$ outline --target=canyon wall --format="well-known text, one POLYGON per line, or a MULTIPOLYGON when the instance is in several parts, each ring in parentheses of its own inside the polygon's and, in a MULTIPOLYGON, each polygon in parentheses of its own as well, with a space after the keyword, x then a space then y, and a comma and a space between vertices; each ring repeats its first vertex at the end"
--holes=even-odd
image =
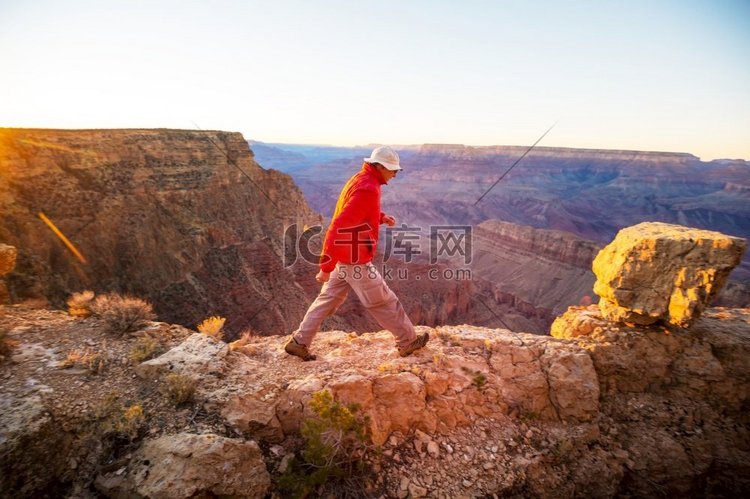
POLYGON ((290 223, 309 224, 320 222, 288 175, 259 167, 242 134, 213 131, 165 130, 60 130, 0 129, 0 241, 18 247, 16 270, 6 278, 12 300, 41 296, 60 306, 70 293, 84 289, 131 293, 151 300, 162 319, 193 326, 211 314, 228 317, 228 329, 237 332, 247 327, 263 332, 278 332, 291 329, 305 311, 307 300, 291 273, 281 267, 283 228, 290 223), (78 259, 40 218, 41 212, 66 236, 85 260, 78 259))
MULTIPOLYGON (((598 243, 608 242, 621 228, 645 221, 659 221, 718 231, 745 238, 750 237, 750 162, 739 160, 702 161, 691 154, 676 153, 536 147, 499 183, 481 201, 477 201, 508 168, 526 151, 527 147, 511 146, 474 147, 454 144, 428 144, 420 146, 397 146, 404 171, 383 190, 382 202, 387 211, 405 223, 425 227, 431 224, 478 224, 487 220, 496 219, 537 228, 561 230, 598 243)), ((325 155, 325 149, 297 148, 295 152, 315 160, 300 160, 287 157, 268 148, 263 150, 262 160, 291 173, 314 209, 327 216, 332 212, 336 196, 343 182, 362 165, 362 148, 351 148, 347 158, 342 147, 325 155)), ((732 275, 735 280, 750 280, 750 255, 732 275)), ((284 144, 274 144, 277 150, 286 150, 284 144)))

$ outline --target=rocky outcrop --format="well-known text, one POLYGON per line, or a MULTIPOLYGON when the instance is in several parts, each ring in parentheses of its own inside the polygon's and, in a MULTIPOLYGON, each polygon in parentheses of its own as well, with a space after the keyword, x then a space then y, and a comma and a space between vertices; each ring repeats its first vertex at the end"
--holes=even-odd
POLYGON ((600 308, 604 316, 613 321, 628 322, 639 324, 651 324, 660 320, 682 327, 689 327, 726 283, 729 274, 740 261, 747 245, 745 240, 714 232, 655 222, 645 222, 620 231, 615 239, 599 253, 593 263, 593 270, 597 277, 594 290, 600 297, 600 308))
POLYGON ((190 130, 68 130, 0 129, 0 240, 19 248, 16 270, 9 277, 8 285, 16 299, 44 296, 60 307, 70 293, 83 290, 128 292, 150 300, 162 319, 192 327, 212 314, 231 318, 225 328, 234 334, 246 328, 269 332, 293 328, 303 315, 308 301, 281 260, 284 227, 291 224, 312 224, 320 220, 309 208, 289 176, 273 170, 264 170, 254 160, 246 142, 240 133, 190 130), (43 212, 79 251, 86 263, 78 259, 38 217, 43 212))
MULTIPOLYGON (((302 425, 317 417, 311 406, 314 394, 327 391, 340 404, 358 404, 370 444, 381 448, 364 458, 373 473, 358 489, 391 497, 479 495, 557 497, 650 496, 655 494, 741 496, 749 492, 747 410, 750 399, 750 310, 707 309, 690 330, 669 332, 660 327, 616 325, 604 319, 596 306, 573 308, 555 323, 554 338, 471 326, 421 328, 432 336, 427 346, 408 358, 399 358, 390 332, 359 335, 340 331, 319 333, 312 347, 319 360, 306 363, 283 352, 284 337, 255 337, 224 350, 213 350, 214 340, 202 343, 183 329, 153 324, 151 336, 171 335, 170 349, 154 360, 173 359, 144 378, 136 376, 141 364, 128 359, 139 338, 104 336, 95 318, 75 320, 58 312, 9 307, 0 322, 28 353, 0 366, 3 431, 0 442, 3 488, 16 495, 55 494, 76 489, 80 496, 92 487, 109 496, 172 494, 262 495, 267 483, 260 463, 243 473, 246 453, 256 464, 254 441, 259 443, 265 469, 277 480, 300 450, 302 425), (97 374, 59 368, 71 346, 107 344, 107 368, 97 374), (166 372, 196 374, 197 385, 193 403, 175 408, 166 402, 164 393, 166 372), (52 435, 59 451, 40 460, 32 459, 52 435), (143 426, 133 427, 122 411, 137 403, 143 426), (122 405, 108 403, 112 389, 121 394, 122 405), (262 490, 241 481, 251 475, 262 490)), ((266 492, 284 494, 273 486, 266 492)))
POLYGON ((0 390, 0 471, 0 497, 11 497, 11 490, 18 497, 33 497, 40 491, 47 489, 64 473, 67 463, 59 457, 70 449, 73 436, 60 431, 53 414, 45 407, 41 395, 31 388, 24 395, 15 396, 0 390), (55 452, 50 452, 51 445, 55 452))
POLYGON ((737 329, 737 318, 744 322, 748 311, 737 309, 709 309, 706 316, 697 322, 692 329, 671 333, 663 327, 629 326, 614 324, 606 319, 596 305, 585 307, 572 307, 552 324, 551 335, 556 338, 571 339, 591 354, 603 393, 652 393, 672 397, 676 400, 688 398, 707 402, 730 412, 740 411, 750 401, 748 361, 750 350, 750 336, 744 328, 737 329))
POLYGON ((176 373, 193 376, 200 376, 217 361, 228 354, 228 346, 222 341, 203 334, 195 333, 186 339, 183 343, 157 358, 140 363, 136 370, 138 375, 145 379, 152 379, 167 373, 176 373))
POLYGON ((128 473, 124 475, 115 473, 100 476, 96 483, 97 489, 108 497, 146 497, 156 499, 183 498, 208 496, 221 497, 264 498, 270 486, 270 479, 259 447, 255 442, 232 439, 210 434, 201 435, 183 433, 145 441, 133 458, 128 473))
POLYGON ((4 276, 10 273, 15 267, 17 255, 17 251, 15 247, 0 243, 0 304, 8 303, 10 298, 6 283, 5 284, 4 276))
POLYGON ((604 410, 614 414, 624 430, 622 446, 631 458, 628 490, 636 496, 649 496, 655 491, 649 480, 670 484, 669 489, 680 495, 695 493, 696 477, 708 477, 717 496, 730 497, 750 486, 748 481, 736 474, 747 472, 749 462, 746 409, 750 400, 750 372, 748 364, 750 349, 749 311, 736 309, 708 309, 691 329, 672 333, 662 327, 616 325, 606 320, 596 306, 572 308, 552 325, 552 336, 559 338, 569 338, 590 352, 599 379, 604 410))
MULTIPOLYGON (((385 332, 357 337, 342 332, 326 333, 322 345, 322 363, 300 364, 302 381, 289 380, 286 389, 278 390, 284 381, 263 376, 262 364, 283 362, 285 355, 277 346, 255 344, 250 351, 259 353, 235 357, 233 371, 255 373, 245 382, 263 397, 244 394, 240 399, 229 395, 223 387, 208 397, 212 404, 221 404, 225 415, 236 414, 238 406, 276 408, 276 417, 285 432, 298 431, 300 422, 304 420, 306 402, 314 392, 328 389, 336 398, 348 403, 357 403, 368 417, 373 444, 382 445, 394 431, 406 433, 415 428, 430 434, 447 433, 469 422, 470 418, 495 414, 532 414, 549 421, 588 421, 598 413, 599 388, 591 361, 584 351, 572 345, 549 343, 548 338, 466 326, 445 326, 433 331, 433 347, 415 359, 397 360, 390 333, 385 332), (369 352, 353 372, 349 367, 363 349, 369 352)), ((237 417, 233 415, 229 424, 238 427, 237 417)), ((268 417, 269 426, 276 426, 275 419, 268 417)), ((246 432, 249 425, 238 423, 246 432)))

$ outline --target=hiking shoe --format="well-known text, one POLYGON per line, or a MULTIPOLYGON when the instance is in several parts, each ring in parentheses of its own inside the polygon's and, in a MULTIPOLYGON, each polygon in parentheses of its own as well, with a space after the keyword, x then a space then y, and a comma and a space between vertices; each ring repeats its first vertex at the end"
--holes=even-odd
POLYGON ((419 336, 408 345, 404 347, 400 347, 398 350, 400 356, 405 357, 409 355, 415 351, 424 347, 427 343, 429 339, 429 333, 425 333, 419 336))
POLYGON ((288 354, 296 356, 300 358, 305 361, 309 361, 316 360, 316 356, 310 353, 307 346, 297 343, 293 337, 285 344, 285 350, 288 354))

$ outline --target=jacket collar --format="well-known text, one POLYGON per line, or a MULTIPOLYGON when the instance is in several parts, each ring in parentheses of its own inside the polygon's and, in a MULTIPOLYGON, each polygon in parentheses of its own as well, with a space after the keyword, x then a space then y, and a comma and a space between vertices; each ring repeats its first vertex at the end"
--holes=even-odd
POLYGON ((369 163, 365 162, 363 165, 362 170, 372 176, 378 181, 380 185, 386 184, 385 180, 379 171, 369 163))

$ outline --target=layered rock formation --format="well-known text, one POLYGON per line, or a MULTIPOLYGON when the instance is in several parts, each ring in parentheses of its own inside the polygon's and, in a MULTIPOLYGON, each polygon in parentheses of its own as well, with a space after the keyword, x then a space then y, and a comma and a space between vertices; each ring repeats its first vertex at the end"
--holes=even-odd
POLYGON ((688 327, 719 292, 726 282, 730 272, 738 265, 748 244, 744 239, 727 236, 720 233, 661 223, 642 223, 620 231, 615 239, 598 254, 593 263, 593 269, 598 278, 593 289, 601 298, 599 305, 604 315, 610 320, 643 324, 651 324, 659 320, 683 327, 688 327))
POLYGON ((17 268, 8 278, 10 293, 16 301, 31 296, 43 296, 60 306, 71 292, 83 290, 129 292, 152 300, 161 318, 191 326, 210 315, 228 316, 227 329, 235 333, 247 327, 266 332, 292 328, 303 315, 307 299, 290 273, 282 268, 281 257, 284 226, 319 222, 288 175, 260 168, 240 133, 178 130, 58 130, 0 129, 0 240, 19 248, 17 268), (47 216, 82 254, 83 264, 39 218, 40 212, 47 216))
MULTIPOLYGON (((750 237, 750 212, 747 189, 750 184, 750 164, 746 161, 719 160, 704 162, 691 154, 536 147, 479 204, 474 203, 508 167, 526 151, 526 147, 499 146, 479 147, 440 144, 398 148, 405 171, 383 192, 383 204, 402 221, 410 225, 449 224, 478 224, 486 220, 497 219, 538 228, 562 230, 599 243, 607 243, 622 228, 647 220, 662 221, 717 231, 746 238, 750 237)), ((315 154, 312 147, 295 149, 296 153, 311 157, 317 153, 315 161, 300 161, 264 151, 261 161, 275 162, 279 169, 290 172, 301 187, 312 207, 325 215, 332 213, 337 193, 345 179, 361 165, 361 149, 352 149, 347 160, 340 151, 325 156, 319 147, 315 154)), ((750 260, 746 257, 734 278, 745 279, 750 278, 750 260)), ((276 144, 276 148, 285 150, 287 146, 276 144)))
POLYGON ((595 277, 591 270, 591 264, 601 246, 566 232, 534 228, 491 219, 473 227, 473 258, 471 266, 474 274, 494 283, 498 288, 514 294, 530 304, 551 310, 551 318, 562 312, 570 305, 576 305, 591 298, 595 277))

